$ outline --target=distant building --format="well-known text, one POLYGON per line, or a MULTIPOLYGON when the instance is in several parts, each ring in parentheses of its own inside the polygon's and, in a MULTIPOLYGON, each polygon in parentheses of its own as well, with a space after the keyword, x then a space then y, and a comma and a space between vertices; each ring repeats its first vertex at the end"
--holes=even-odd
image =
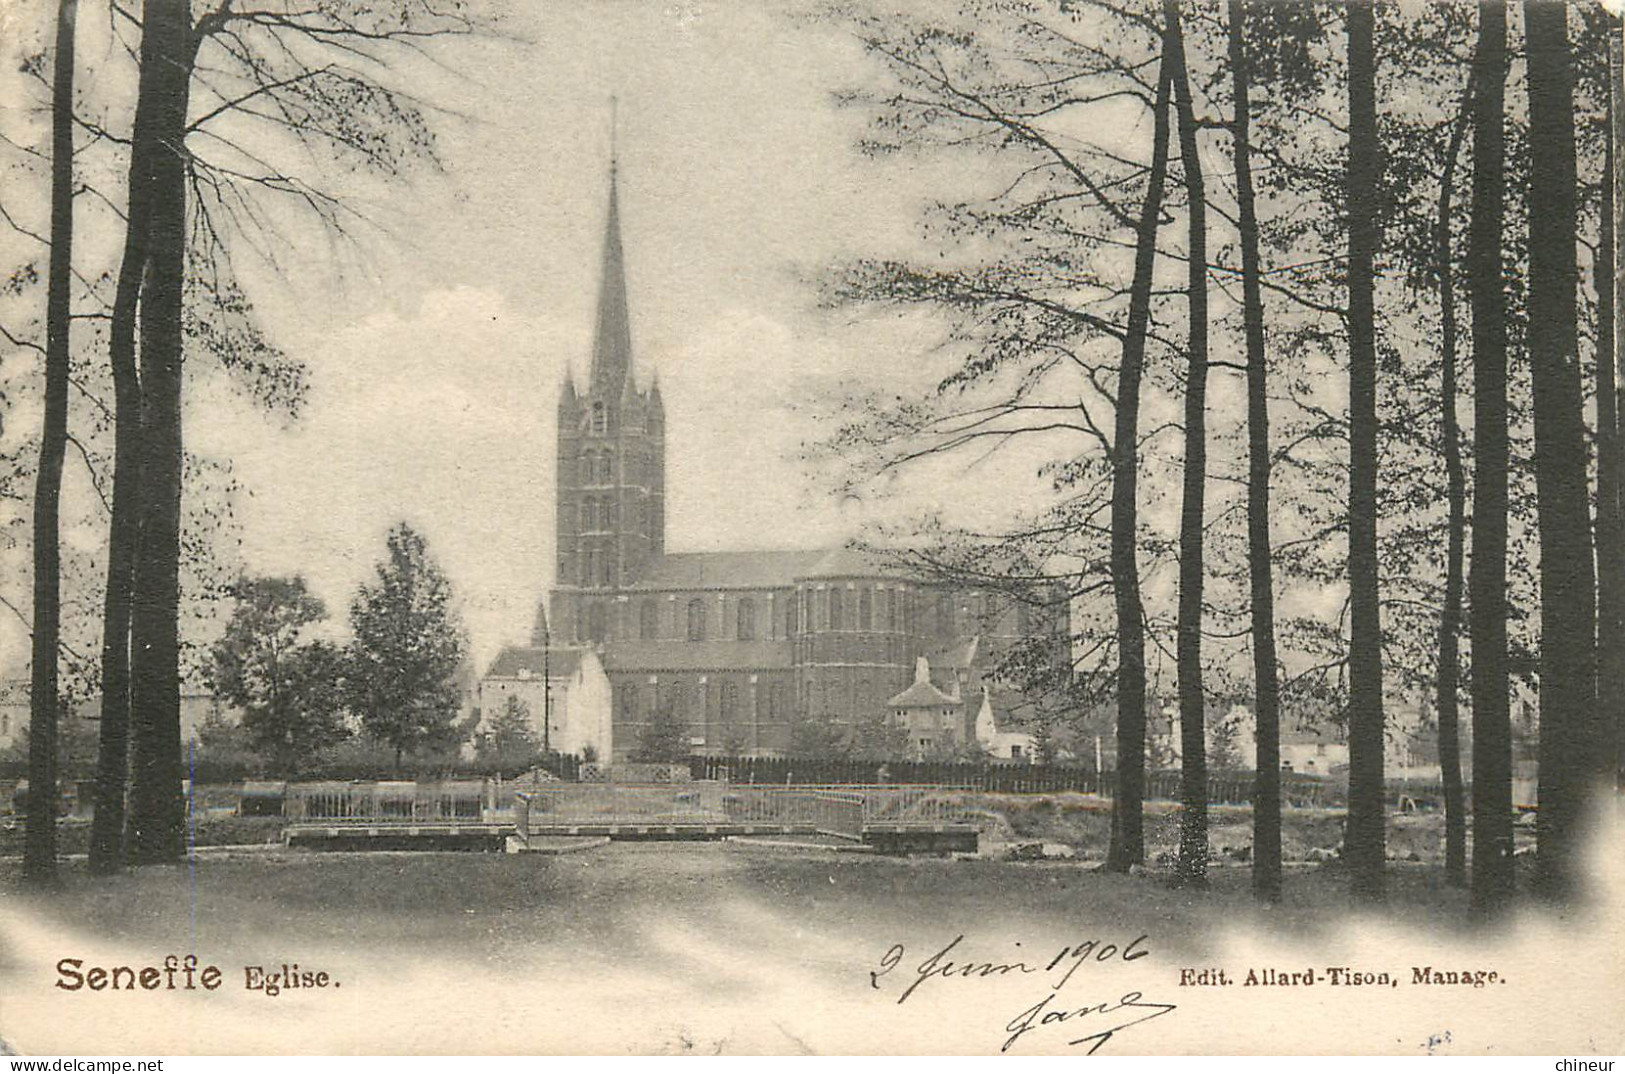
POLYGON ((510 697, 521 700, 530 714, 536 743, 554 751, 579 755, 589 751, 607 761, 614 753, 610 682, 595 651, 587 648, 549 648, 545 614, 540 612, 530 645, 505 647, 478 685, 478 701, 482 721, 477 731, 487 730, 492 720, 505 708, 510 697))
POLYGON ((982 699, 975 718, 974 731, 977 741, 988 755, 997 759, 1006 759, 1034 763, 1038 760, 1034 736, 1028 732, 1001 725, 995 712, 993 688, 983 691, 982 699))
MULTIPOLYGON (((824 720, 847 729, 889 713, 888 702, 907 688, 918 661, 926 657, 938 689, 957 698, 951 728, 934 731, 967 741, 982 701, 985 677, 1009 644, 1039 634, 1055 637, 1058 660, 1066 654, 1065 602, 1050 610, 987 593, 939 587, 872 557, 847 549, 672 553, 665 550, 666 413, 656 378, 640 388, 634 365, 616 178, 612 167, 594 345, 585 389, 566 378, 558 403, 556 581, 547 609, 552 647, 548 680, 560 688, 591 652, 607 677, 613 759, 633 753, 655 712, 672 712, 687 725, 692 751, 781 755, 789 750, 792 724, 800 718, 824 720)), ((481 684, 482 713, 488 717, 499 693, 523 690, 533 699, 540 687, 520 687, 519 671, 538 676, 537 636, 530 645, 500 652, 481 684)))
POLYGON ((912 685, 886 701, 889 719, 906 733, 908 749, 915 757, 925 757, 940 749, 960 747, 965 741, 964 707, 955 682, 955 693, 946 693, 931 682, 931 670, 929 658, 922 656, 917 659, 915 677, 912 685))

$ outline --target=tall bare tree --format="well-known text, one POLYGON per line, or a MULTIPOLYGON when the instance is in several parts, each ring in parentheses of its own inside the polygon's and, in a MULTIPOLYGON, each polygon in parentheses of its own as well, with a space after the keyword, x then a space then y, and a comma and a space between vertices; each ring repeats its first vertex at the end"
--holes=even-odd
POLYGON ((187 215, 187 164, 183 148, 198 43, 186 4, 150 3, 143 7, 141 70, 137 110, 147 109, 148 122, 135 137, 151 139, 145 153, 147 171, 132 180, 146 187, 149 200, 140 302, 141 494, 130 640, 133 657, 130 696, 132 719, 129 849, 135 863, 175 860, 183 856, 185 808, 181 793, 179 594, 182 451, 181 428, 182 295, 184 282, 187 215))
POLYGON ((1493 910, 1509 900, 1514 890, 1506 585, 1507 581, 1508 474, 1507 319, 1503 246, 1505 203, 1504 93, 1507 70, 1506 3, 1502 0, 1489 0, 1479 6, 1480 26, 1471 79, 1473 142, 1472 218, 1469 251, 1474 380, 1474 482, 1470 589, 1473 737, 1473 900, 1480 909, 1493 910))
POLYGON ((1165 24, 1153 116, 1152 157, 1145 192, 1135 230, 1135 259, 1129 311, 1118 374, 1114 435, 1112 441, 1111 576, 1115 605, 1118 654, 1116 779, 1107 869, 1125 871, 1144 860, 1143 808, 1146 760, 1146 685, 1145 640, 1138 554, 1139 419, 1159 225, 1168 170, 1172 70, 1170 28, 1165 24))
POLYGON ((1182 809, 1177 875, 1182 884, 1205 884, 1208 852, 1208 802, 1205 706, 1202 660, 1205 500, 1207 493, 1206 397, 1208 374, 1208 323, 1206 214, 1207 199, 1191 85, 1178 0, 1163 0, 1178 119, 1181 167, 1186 192, 1188 233, 1187 298, 1189 315, 1184 403, 1184 457, 1180 533, 1177 651, 1182 787, 1182 809))
POLYGON ((1252 77, 1247 51, 1249 0, 1230 0, 1228 46, 1234 104, 1232 136, 1242 269, 1243 313, 1247 361, 1248 435, 1248 564, 1254 692, 1256 756, 1253 800, 1254 834, 1252 878, 1255 895, 1264 902, 1278 901, 1282 892, 1282 830, 1280 763, 1280 706, 1271 557, 1270 497, 1271 461, 1269 414, 1269 375, 1261 281, 1260 241, 1252 167, 1250 92, 1252 77))
MULTIPOLYGON (((307 162, 339 157, 348 169, 398 176, 410 158, 434 159, 433 140, 419 103, 377 81, 386 46, 418 50, 424 40, 476 29, 463 7, 415 0, 383 7, 347 0, 315 7, 277 0, 254 7, 222 2, 193 21, 189 5, 152 0, 141 13, 140 84, 131 146, 126 241, 114 303, 111 348, 118 424, 104 631, 104 713, 97 830, 93 834, 93 860, 99 869, 117 864, 120 842, 136 861, 170 860, 180 854, 185 806, 180 797, 179 658, 181 487, 185 459, 181 428, 182 348, 189 321, 208 327, 210 314, 187 314, 188 291, 218 312, 241 309, 245 300, 220 264, 229 264, 232 234, 261 250, 269 215, 257 199, 274 199, 312 214, 341 237, 358 217, 322 185, 266 161, 263 146, 239 141, 254 123, 270 130, 269 141, 291 136, 307 162), (188 230, 208 256, 188 282, 188 230), (130 816, 122 816, 126 728, 128 733, 130 816), (200 50, 208 48, 207 78, 197 78, 200 50), (189 115, 193 91, 205 95, 198 116, 189 115)), ((202 341, 222 362, 265 373, 255 391, 272 402, 301 388, 284 370, 264 368, 272 349, 256 334, 202 332, 202 341)))
MULTIPOLYGON (((1603 174, 1599 200, 1600 238, 1592 263, 1597 296, 1596 390, 1597 411, 1597 475, 1596 548, 1598 579, 1598 705, 1606 724, 1601 730, 1608 756, 1608 771, 1619 773, 1619 725, 1625 706, 1625 497, 1625 444, 1620 425, 1620 390, 1617 345, 1618 323, 1615 303, 1617 224, 1615 213, 1618 149, 1614 129, 1614 100, 1611 92, 1606 102, 1607 118, 1603 174)), ((1620 37, 1617 20, 1608 18, 1610 53, 1620 37)))
POLYGON ((61 627, 60 499, 66 446, 70 360, 74 177, 73 158, 73 110, 77 0, 59 0, 53 80, 51 172, 51 224, 48 278, 45 406, 34 501, 34 600, 30 708, 30 803, 25 842, 24 875, 35 881, 46 881, 55 876, 57 847, 56 830, 58 799, 57 753, 61 627))
POLYGON ((1607 560, 1612 595, 1609 601, 1613 623, 1609 640, 1603 643, 1605 656, 1600 660, 1599 698, 1614 720, 1615 785, 1625 792, 1625 381, 1620 378, 1625 365, 1625 256, 1619 238, 1625 227, 1625 153, 1620 149, 1625 136, 1625 41, 1619 19, 1609 19, 1606 26, 1608 62, 1608 178, 1611 197, 1602 209, 1610 226, 1610 241, 1604 242, 1609 287, 1598 299, 1610 307, 1611 338, 1603 335, 1601 344, 1606 350, 1598 361, 1606 360, 1615 386, 1614 412, 1615 426, 1612 444, 1617 533, 1621 543, 1610 547, 1599 541, 1599 551, 1607 560))
POLYGON ((1375 257, 1381 234, 1378 185, 1381 167, 1375 96, 1374 6, 1367 0, 1352 0, 1346 7, 1348 42, 1349 149, 1347 170, 1349 399, 1350 452, 1348 562, 1351 634, 1349 650, 1349 800, 1345 846, 1353 893, 1364 898, 1381 897, 1385 884, 1384 734, 1382 639, 1378 585, 1377 533, 1378 427, 1376 411, 1377 369, 1374 299, 1375 257))
POLYGON ((1458 327, 1456 318, 1455 273, 1451 226, 1457 162, 1471 115, 1470 89, 1447 146, 1441 176, 1435 240, 1441 324, 1441 367, 1440 408, 1448 504, 1445 594, 1439 626, 1436 702, 1440 761, 1445 803, 1446 877, 1451 884, 1466 884, 1466 818, 1459 738, 1460 640, 1463 611, 1464 566, 1466 527, 1466 484, 1457 408, 1458 327))
POLYGON ((1529 341, 1535 421, 1537 499, 1540 521, 1541 641, 1540 645, 1539 884, 1547 894, 1562 898, 1572 892, 1591 785, 1600 774, 1604 739, 1596 692, 1596 580, 1589 509, 1588 459, 1578 347, 1577 180, 1573 59, 1567 26, 1568 6, 1526 0, 1523 9, 1527 38, 1531 172, 1529 203, 1540 208, 1540 226, 1531 228, 1529 270, 1529 341))

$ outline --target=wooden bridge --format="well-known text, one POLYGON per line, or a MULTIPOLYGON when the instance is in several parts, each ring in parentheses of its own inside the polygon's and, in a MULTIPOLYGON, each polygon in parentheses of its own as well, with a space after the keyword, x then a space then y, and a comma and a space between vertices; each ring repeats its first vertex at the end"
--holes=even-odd
POLYGON ((967 821, 959 802, 962 789, 933 785, 883 785, 766 786, 705 782, 669 784, 543 783, 521 785, 512 793, 512 804, 500 802, 492 784, 468 780, 457 784, 292 784, 287 791, 285 845, 317 849, 522 850, 541 838, 597 836, 617 840, 714 840, 734 836, 822 836, 891 852, 975 851, 979 829, 967 821))

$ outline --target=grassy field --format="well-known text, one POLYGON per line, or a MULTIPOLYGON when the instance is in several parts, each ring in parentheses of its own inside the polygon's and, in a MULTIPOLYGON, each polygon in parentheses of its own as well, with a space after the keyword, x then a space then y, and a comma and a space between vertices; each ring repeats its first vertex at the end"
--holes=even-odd
MULTIPOLYGON (((1156 870, 1132 877, 1108 874, 1081 863, 914 858, 904 859, 816 852, 772 852, 729 843, 617 843, 589 852, 559 856, 472 854, 326 854, 276 849, 205 858, 193 870, 182 866, 143 869, 115 878, 91 877, 79 862, 66 865, 64 889, 44 897, 26 896, 11 877, 0 891, 64 922, 102 921, 99 931, 116 938, 169 944, 191 934, 233 945, 267 931, 366 943, 398 936, 409 922, 415 942, 457 949, 505 946, 537 915, 565 914, 560 927, 583 930, 581 939, 610 943, 653 902, 674 913, 699 912, 723 890, 737 890, 797 914, 810 927, 835 927, 854 913, 875 924, 903 927, 996 896, 1001 911, 1023 919, 1060 921, 1074 919, 1081 899, 1107 919, 1156 921, 1171 939, 1198 941, 1210 914, 1270 921, 1271 927, 1310 932, 1348 898, 1338 869, 1306 866, 1290 872, 1288 904, 1266 912, 1253 906, 1245 868, 1215 868, 1209 892, 1176 891, 1156 870), (113 898, 123 909, 116 915, 104 913, 113 898)), ((1448 928, 1461 918, 1464 895, 1445 886, 1430 866, 1395 866, 1390 913, 1448 928)))
MULTIPOLYGON (((969 982, 939 978, 901 1008, 895 1000, 925 958, 962 936, 955 957, 1016 960, 1093 940, 1123 945, 1140 936, 1148 957, 1126 966, 1088 966, 1061 992, 1083 1004, 1137 989, 1180 1004, 1182 1029, 1115 1043, 1114 1051, 1201 1051, 1216 1026, 1235 1025, 1243 990, 1199 994, 1176 986, 1185 966, 1376 964, 1372 935, 1404 936, 1405 954, 1387 959, 1456 961, 1494 937, 1471 926, 1464 893, 1444 886, 1436 866, 1396 862, 1387 906, 1351 917, 1344 878, 1336 867, 1289 868, 1285 905, 1262 909, 1251 900, 1246 868, 1216 866, 1208 891, 1175 890, 1156 868, 1132 876, 1110 875, 1081 862, 879 857, 719 843, 619 843, 564 856, 472 854, 321 854, 262 847, 208 852, 192 863, 95 878, 70 861, 59 890, 35 894, 18 887, 14 865, 0 872, 0 1039, 31 1052, 536 1051, 998 1051, 1007 1017, 1034 1002, 1038 978, 969 982), (55 989, 53 967, 65 955, 102 965, 156 963, 168 952, 191 952, 225 970, 229 987, 216 996, 67 993, 55 989), (343 990, 285 993, 273 1000, 243 987, 244 966, 286 963, 332 972, 343 990), (901 945, 895 973, 875 979, 893 945, 901 945)), ((1338 995, 1337 1025, 1381 1025, 1385 1034, 1432 1033, 1338 995)), ((1621 974, 1589 939, 1572 972, 1621 974)), ((1429 997, 1404 1009, 1419 1018, 1442 1003, 1511 1000, 1493 995, 1429 997)), ((1288 1007, 1282 1024, 1317 1033, 1326 1013, 1288 1007)), ((1493 956, 1502 971, 1520 970, 1525 953, 1493 956)), ((1539 959, 1559 958, 1549 936, 1534 943, 1539 959)), ((1287 1048, 1315 1051, 1316 1037, 1287 1048)))

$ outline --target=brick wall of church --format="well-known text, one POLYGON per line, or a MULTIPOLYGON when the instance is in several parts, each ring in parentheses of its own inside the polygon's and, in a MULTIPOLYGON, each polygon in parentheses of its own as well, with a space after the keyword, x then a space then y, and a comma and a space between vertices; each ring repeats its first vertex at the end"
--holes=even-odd
POLYGON ((788 751, 793 709, 793 673, 788 670, 770 671, 714 670, 707 671, 611 672, 616 753, 619 760, 629 760, 637 750, 647 726, 657 712, 671 711, 686 725, 691 752, 705 754, 745 753, 754 754, 783 754, 788 751))

